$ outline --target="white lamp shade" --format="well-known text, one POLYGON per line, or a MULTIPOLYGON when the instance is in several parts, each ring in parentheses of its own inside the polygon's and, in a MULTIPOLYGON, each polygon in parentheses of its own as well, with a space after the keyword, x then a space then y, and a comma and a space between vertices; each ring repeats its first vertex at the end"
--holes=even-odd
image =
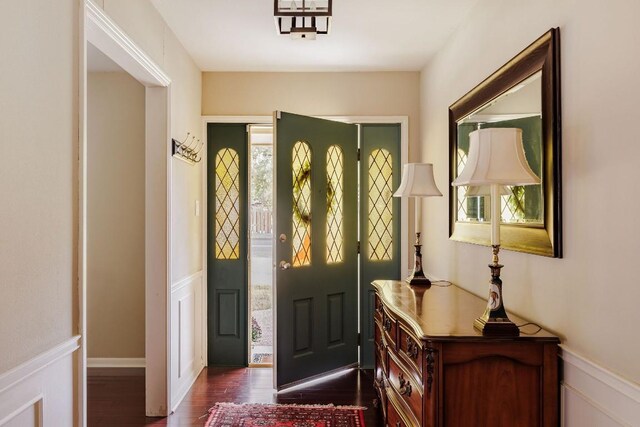
POLYGON ((397 190, 393 195, 395 197, 417 197, 442 196, 442 194, 436 186, 433 173, 433 165, 426 163, 409 163, 404 165, 402 179, 400 185, 397 190))
MULTIPOLYGON (((465 196, 469 197, 490 196, 491 194, 491 186, 487 185, 481 186, 470 186, 465 196)), ((500 195, 511 195, 512 193, 508 187, 500 185, 499 192, 500 195)))
POLYGON ((456 179, 452 182, 452 186, 478 186, 494 184, 509 185, 528 185, 539 184, 540 180, 530 168, 525 156, 522 140, 522 130, 517 128, 489 128, 474 131, 469 134, 470 138, 469 153, 465 167, 456 179))

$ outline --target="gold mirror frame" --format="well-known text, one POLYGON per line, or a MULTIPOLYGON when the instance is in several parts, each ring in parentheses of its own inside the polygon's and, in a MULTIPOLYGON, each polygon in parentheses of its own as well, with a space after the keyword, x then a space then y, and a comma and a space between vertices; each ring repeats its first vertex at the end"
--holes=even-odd
MULTIPOLYGON (((450 156, 449 173, 451 183, 457 176, 458 122, 508 91, 534 74, 541 71, 542 138, 542 172, 544 207, 543 226, 512 225, 506 224, 501 225, 501 248, 551 257, 562 257, 561 208, 561 132, 559 28, 553 28, 538 39, 465 95, 449 107, 449 122, 450 156)), ((455 187, 450 187, 449 193, 450 239, 465 242, 490 246, 490 223, 456 222, 457 192, 455 187)))

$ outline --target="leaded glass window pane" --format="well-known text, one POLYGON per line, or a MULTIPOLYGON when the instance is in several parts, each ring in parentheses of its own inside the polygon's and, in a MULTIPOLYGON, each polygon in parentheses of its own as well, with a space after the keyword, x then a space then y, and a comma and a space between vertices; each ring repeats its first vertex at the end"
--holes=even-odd
POLYGON ((311 151, 309 145, 304 142, 299 141, 294 144, 292 151, 292 175, 293 181, 292 186, 293 196, 292 221, 293 225, 292 242, 292 266, 295 267, 310 265, 311 261, 311 151))
POLYGON ((217 153, 215 160, 215 204, 216 208, 215 217, 215 255, 216 259, 230 260, 239 258, 240 228, 240 220, 239 159, 238 153, 234 149, 224 148, 217 153))
POLYGON ((372 151, 369 157, 369 173, 368 171, 369 191, 368 197, 369 205, 368 236, 369 237, 368 254, 370 260, 391 260, 393 251, 392 224, 393 217, 392 206, 392 174, 393 170, 392 163, 392 156, 389 151, 382 149, 377 149, 372 151))
MULTIPOLYGON (((467 186, 458 186, 455 191, 457 191, 457 203, 458 207, 457 214, 457 221, 467 221, 468 217, 467 210, 467 194, 469 187, 467 186)), ((462 171, 467 161, 467 153, 461 149, 457 149, 457 171, 462 171)))
POLYGON ((328 148, 326 161, 327 175, 327 255, 327 264, 343 262, 343 178, 344 174, 343 165, 343 154, 342 149, 338 146, 334 145, 328 148))
POLYGON ((513 187, 508 187, 510 194, 501 196, 501 217, 502 221, 507 223, 514 222, 524 221, 525 192, 523 186, 515 186, 513 187))

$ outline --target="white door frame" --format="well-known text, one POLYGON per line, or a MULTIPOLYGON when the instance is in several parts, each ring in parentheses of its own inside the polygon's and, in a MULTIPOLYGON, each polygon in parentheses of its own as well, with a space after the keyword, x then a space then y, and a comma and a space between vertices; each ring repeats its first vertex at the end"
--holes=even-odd
MULTIPOLYGON (((348 123, 365 124, 400 124, 401 130, 401 165, 407 163, 408 159, 409 131, 409 121, 408 116, 312 116, 320 118, 348 123)), ((240 116, 207 115, 202 117, 202 132, 205 151, 202 155, 203 179, 202 185, 205 190, 207 188, 208 168, 206 151, 208 146, 207 123, 240 123, 273 125, 273 116, 250 115, 240 116)), ((408 231, 408 198, 401 198, 401 273, 404 278, 408 273, 408 249, 407 245, 408 231)), ((206 305, 207 297, 207 240, 205 237, 202 241, 203 265, 203 284, 204 292, 203 323, 202 327, 205 358, 208 365, 208 348, 207 319, 208 313, 206 305)), ((203 236, 208 236, 207 221, 208 194, 205 194, 202 211, 205 219, 203 223, 203 236)), ((275 385, 276 365, 276 355, 274 350, 273 367, 275 385)), ((274 341, 274 346, 277 339, 275 321, 273 325, 274 341)), ((272 310, 276 312, 275 302, 272 310)), ((275 196, 273 203, 277 203, 275 196)), ((276 220, 274 215, 274 224, 276 220)))
POLYGON ((87 240, 87 78, 86 43, 91 43, 138 81, 145 86, 145 302, 145 363, 146 377, 145 410, 147 416, 165 416, 169 414, 170 390, 170 308, 171 228, 170 208, 171 200, 170 103, 171 81, 167 74, 96 5, 90 0, 80 0, 79 73, 79 227, 78 274, 79 333, 82 337, 78 359, 77 414, 80 426, 86 426, 86 350, 87 240))

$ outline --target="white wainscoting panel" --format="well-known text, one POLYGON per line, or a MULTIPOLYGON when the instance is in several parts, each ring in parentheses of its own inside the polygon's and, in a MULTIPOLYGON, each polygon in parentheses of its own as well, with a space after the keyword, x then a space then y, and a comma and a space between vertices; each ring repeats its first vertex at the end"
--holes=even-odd
POLYGON ((74 386, 75 382, 74 353, 79 347, 79 336, 76 336, 48 350, 17 367, 0 375, 0 426, 9 427, 73 426, 74 421, 74 386))
POLYGON ((195 348, 196 344, 195 327, 195 319, 196 315, 195 304, 195 292, 190 292, 178 300, 178 315, 179 321, 178 340, 179 344, 178 357, 178 378, 183 378, 189 374, 193 367, 195 360, 195 348))
POLYGON ((562 346, 561 356, 563 361, 563 379, 561 387, 562 409, 562 425, 566 427, 616 427, 625 426, 640 427, 640 386, 629 381, 575 353, 569 347, 562 346))
POLYGON ((171 292, 172 317, 171 322, 171 381, 172 385, 171 410, 175 410, 193 384, 198 375, 204 367, 203 322, 207 319, 203 309, 204 286, 202 270, 179 281, 172 285, 171 292))

